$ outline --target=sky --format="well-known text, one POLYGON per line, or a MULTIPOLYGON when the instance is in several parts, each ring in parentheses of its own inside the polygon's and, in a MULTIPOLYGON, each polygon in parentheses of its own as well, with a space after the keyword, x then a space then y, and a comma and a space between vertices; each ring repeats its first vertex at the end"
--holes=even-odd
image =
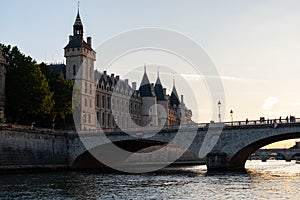
MULTIPOLYGON (((148 27, 153 27, 175 31, 190 38, 204 50, 215 66, 223 83, 225 98, 220 97, 222 104, 221 108, 222 120, 231 121, 230 110, 232 110, 234 120, 259 119, 259 117, 276 118, 292 115, 300 117, 300 94, 298 89, 300 69, 300 0, 229 0, 225 1, 219 0, 202 1, 198 0, 126 0, 80 0, 80 12, 85 31, 85 36, 93 36, 93 46, 97 47, 114 36, 127 31, 148 27)), ((8 1, 0 0, 1 6, 0 18, 1 22, 0 43, 19 46, 20 50, 40 62, 52 63, 57 62, 64 62, 63 49, 68 41, 68 35, 72 34, 72 28, 77 12, 77 1, 71 0, 58 0, 46 1, 30 0, 24 1, 12 0, 8 1)), ((173 83, 172 72, 179 93, 185 95, 185 102, 194 112, 193 120, 201 122, 218 121, 218 115, 211 111, 217 107, 217 102, 212 102, 209 89, 199 74, 181 72, 189 68, 188 64, 177 58, 167 53, 144 51, 135 52, 116 61, 113 67, 108 69, 108 73, 120 73, 122 78, 128 78, 139 83, 142 77, 144 62, 150 65, 147 69, 151 81, 155 82, 157 74, 157 66, 160 66, 162 81, 170 92, 173 83), (128 72, 127 68, 130 64, 136 68, 128 72), (136 62, 131 61, 136 58, 136 62)), ((99 60, 104 53, 98 50, 97 59, 99 60)))

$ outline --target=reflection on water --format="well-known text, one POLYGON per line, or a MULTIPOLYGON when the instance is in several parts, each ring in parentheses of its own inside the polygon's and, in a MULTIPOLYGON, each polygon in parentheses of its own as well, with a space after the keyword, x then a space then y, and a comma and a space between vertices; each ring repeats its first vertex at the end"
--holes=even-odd
POLYGON ((299 199, 300 186, 300 165, 294 162, 288 163, 281 161, 268 161, 266 164, 259 161, 249 161, 246 166, 248 169, 248 173, 235 174, 231 173, 223 174, 206 174, 206 166, 171 168, 165 169, 155 173, 135 175, 121 174, 103 174, 95 172, 62 172, 19 174, 0 175, 0 199, 9 199, 13 198, 26 199, 121 199, 225 199, 299 199))

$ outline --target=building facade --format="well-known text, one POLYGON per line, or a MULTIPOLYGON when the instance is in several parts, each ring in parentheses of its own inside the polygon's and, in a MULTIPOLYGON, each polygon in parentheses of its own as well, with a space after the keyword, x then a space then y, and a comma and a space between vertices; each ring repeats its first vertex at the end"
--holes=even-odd
POLYGON ((0 119, 4 119, 5 117, 5 104, 6 100, 5 93, 5 85, 6 71, 6 67, 7 63, 5 58, 4 58, 2 53, 2 49, 0 46, 0 119))
POLYGON ((94 63, 96 60, 96 53, 92 47, 92 41, 91 37, 87 37, 86 43, 83 36, 84 31, 82 22, 78 11, 77 17, 73 26, 73 35, 69 36, 69 41, 67 45, 64 49, 64 53, 66 60, 66 65, 50 65, 50 68, 58 73, 66 73, 62 75, 67 79, 74 81, 75 85, 79 90, 79 107, 76 112, 77 119, 74 119, 77 124, 79 123, 82 130, 93 129, 113 130, 117 128, 126 129, 135 129, 141 127, 162 127, 166 128, 177 127, 184 124, 186 125, 191 122, 192 112, 187 108, 183 102, 183 95, 180 102, 174 83, 171 95, 166 95, 166 88, 163 87, 158 73, 156 83, 150 83, 146 70, 146 66, 139 89, 134 81, 130 87, 128 79, 122 80, 119 75, 112 74, 108 75, 107 71, 101 72, 94 70, 94 63))

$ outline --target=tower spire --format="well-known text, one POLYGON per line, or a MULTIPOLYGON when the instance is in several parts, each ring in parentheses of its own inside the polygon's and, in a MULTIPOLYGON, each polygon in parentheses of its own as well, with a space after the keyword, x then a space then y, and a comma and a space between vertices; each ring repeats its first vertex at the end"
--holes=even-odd
POLYGON ((82 38, 83 36, 83 26, 80 16, 80 3, 78 0, 78 11, 77 16, 75 22, 73 26, 73 32, 74 36, 77 35, 81 35, 82 38))
POLYGON ((173 72, 173 85, 175 88, 175 74, 173 72))
POLYGON ((78 12, 79 14, 80 6, 80 1, 78 1, 78 12))
POLYGON ((159 77, 159 67, 158 65, 157 72, 157 77, 159 77))

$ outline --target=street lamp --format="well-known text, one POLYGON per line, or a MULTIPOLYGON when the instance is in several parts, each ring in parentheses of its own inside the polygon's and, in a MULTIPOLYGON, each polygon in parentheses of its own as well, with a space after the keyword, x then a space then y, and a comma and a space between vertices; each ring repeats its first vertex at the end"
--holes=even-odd
POLYGON ((221 109, 220 111, 221 107, 221 102, 219 101, 217 105, 218 105, 219 111, 219 121, 221 124, 221 109))
POLYGON ((231 125, 233 125, 233 111, 231 109, 230 113, 231 117, 231 125))

